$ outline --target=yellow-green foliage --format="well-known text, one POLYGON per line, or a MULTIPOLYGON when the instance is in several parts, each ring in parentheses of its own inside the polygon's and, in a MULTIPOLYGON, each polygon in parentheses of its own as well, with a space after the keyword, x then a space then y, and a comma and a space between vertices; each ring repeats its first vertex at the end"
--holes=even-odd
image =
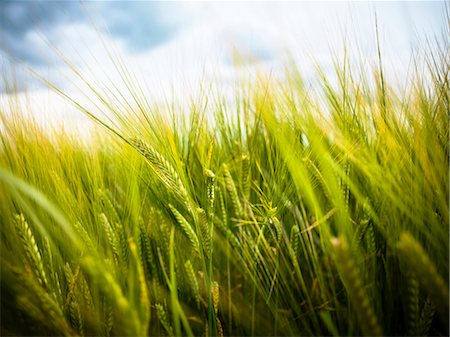
MULTIPOLYGON (((267 78, 262 75, 241 85, 234 100, 203 92, 190 107, 149 103, 142 90, 133 91, 124 111, 113 102, 123 95, 101 97, 103 115, 78 104, 77 108, 107 128, 93 128, 90 137, 82 140, 61 131, 41 128, 11 101, 12 114, 2 105, 0 113, 0 181, 1 335, 203 335, 206 330, 208 335, 365 335, 448 334, 449 168, 449 113, 448 48, 428 52, 424 70, 418 67, 396 87, 380 74, 380 68, 356 70, 346 57, 336 73, 337 82, 318 69, 317 84, 305 82, 293 64, 282 79, 267 78)), ((112 88, 98 91, 99 83, 91 83, 92 91, 111 92, 112 88)))

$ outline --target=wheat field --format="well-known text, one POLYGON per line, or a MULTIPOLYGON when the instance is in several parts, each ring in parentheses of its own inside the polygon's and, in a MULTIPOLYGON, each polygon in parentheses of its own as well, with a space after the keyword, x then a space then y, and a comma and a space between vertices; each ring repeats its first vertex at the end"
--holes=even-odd
MULTIPOLYGON (((104 113, 92 111, 72 101, 97 126, 86 140, 59 130, 41 128, 12 97, 0 110, 1 335, 127 336, 315 336, 448 335, 449 318, 449 65, 448 45, 424 52, 425 67, 414 67, 407 80, 397 85, 386 80, 381 63, 369 69, 353 70, 349 59, 338 60, 335 84, 319 69, 315 75, 320 87, 311 89, 295 66, 288 66, 283 80, 263 75, 241 84, 233 100, 204 93, 181 113, 174 107, 149 103, 140 87, 131 88, 133 101, 121 106, 117 96, 91 83, 91 93, 101 100, 104 113)), ((64 90, 47 84, 70 101, 64 90)))

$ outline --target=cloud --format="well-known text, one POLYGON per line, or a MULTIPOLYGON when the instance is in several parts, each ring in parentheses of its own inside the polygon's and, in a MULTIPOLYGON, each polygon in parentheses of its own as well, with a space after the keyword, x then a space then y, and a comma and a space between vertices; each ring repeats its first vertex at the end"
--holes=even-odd
POLYGON ((80 8, 76 2, 28 1, 2 1, 0 4, 0 48, 5 51, 14 58, 16 58, 32 65, 40 65, 49 62, 48 48, 43 48, 44 42, 43 38, 38 38, 39 33, 43 33, 50 32, 59 25, 65 23, 70 23, 82 19, 80 8))
POLYGON ((101 12, 106 22, 109 32, 112 37, 118 37, 124 40, 125 44, 133 51, 143 51, 167 41, 179 30, 182 23, 182 19, 179 15, 177 7, 180 4, 153 2, 104 2, 101 12))
POLYGON ((54 56, 45 44, 45 39, 49 40, 51 44, 57 47, 60 42, 67 38, 62 34, 62 27, 79 23, 91 24, 90 18, 100 30, 105 27, 111 37, 122 41, 133 52, 147 50, 172 38, 178 30, 183 22, 179 8, 179 4, 155 2, 89 2, 81 4, 76 1, 1 1, 0 5, 0 48, 10 55, 33 66, 40 66, 55 62, 54 56))
MULTIPOLYGON (((73 80, 73 74, 64 69, 61 59, 48 49, 45 38, 66 56, 81 70, 93 71, 93 79, 101 79, 100 72, 113 77, 114 67, 108 63, 108 54, 104 49, 94 27, 106 33, 103 40, 114 56, 119 55, 137 68, 136 73, 143 73, 150 82, 176 82, 179 75, 196 79, 204 75, 206 68, 211 69, 212 76, 222 76, 218 69, 222 65, 231 75, 235 70, 233 61, 234 49, 243 57, 241 70, 267 67, 272 70, 286 64, 286 60, 289 55, 308 72, 314 72, 311 59, 318 61, 327 69, 332 69, 330 49, 338 55, 343 47, 343 38, 346 33, 356 42, 366 61, 376 56, 373 11, 377 10, 383 54, 401 60, 399 70, 406 68, 411 52, 411 41, 416 40, 414 34, 426 31, 428 37, 437 33, 445 24, 441 16, 443 3, 391 3, 369 4, 365 3, 243 2, 209 2, 87 1, 81 4, 77 1, 0 1, 0 57, 2 47, 16 57, 23 60, 53 82, 57 76, 60 84, 73 80)), ((155 84, 155 91, 162 86, 155 84)))

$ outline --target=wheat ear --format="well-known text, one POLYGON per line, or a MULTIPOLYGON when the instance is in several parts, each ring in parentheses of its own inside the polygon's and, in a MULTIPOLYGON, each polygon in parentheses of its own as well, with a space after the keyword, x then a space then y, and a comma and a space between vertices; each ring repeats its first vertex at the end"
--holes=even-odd
POLYGON ((419 285, 415 277, 409 277, 407 290, 408 294, 408 313, 407 334, 410 336, 418 336, 418 327, 420 315, 419 314, 419 285))
POLYGON ((420 317, 418 324, 418 336, 427 336, 429 335, 429 331, 433 320, 436 308, 435 307, 431 302, 429 298, 427 298, 422 309, 420 317))
POLYGON ((25 250, 28 262, 39 280, 39 283, 45 288, 48 286, 46 274, 44 268, 40 251, 30 227, 27 222, 23 214, 19 214, 21 215, 16 215, 16 219, 15 223, 18 234, 21 241, 25 250))
POLYGON ((241 217, 242 213, 242 207, 234 181, 229 171, 228 167, 225 163, 223 166, 225 179, 225 185, 231 199, 235 213, 238 218, 241 217))
POLYGON ((169 335, 170 336, 174 336, 174 334, 172 326, 170 323, 167 312, 163 305, 158 303, 155 305, 157 316, 159 320, 159 321, 169 335))
POLYGON ((96 254, 97 251, 90 237, 90 236, 82 225, 78 222, 77 221, 74 225, 75 230, 80 237, 85 246, 87 253, 96 254))
POLYGON ((116 236, 114 231, 107 217, 104 213, 100 213, 99 216, 101 226, 102 226, 109 244, 113 252, 114 259, 117 264, 119 263, 120 253, 120 243, 116 236))
POLYGON ((247 155, 243 155, 242 158, 242 179, 241 177, 242 183, 242 190, 244 195, 246 199, 248 199, 250 194, 250 182, 251 178, 250 173, 250 163, 249 156, 247 155))
POLYGON ((365 290, 358 271, 352 260, 348 246, 344 238, 333 238, 332 242, 336 264, 337 266, 351 302, 356 310, 360 325, 363 332, 366 336, 379 336, 383 335, 382 331, 377 318, 365 290))
POLYGON ((205 211, 201 208, 197 208, 197 213, 200 229, 202 246, 205 253, 209 256, 212 248, 212 229, 209 222, 205 211))
POLYGON ((199 253, 200 252, 199 247, 199 241, 197 235, 192 227, 185 218, 175 207, 170 204, 169 205, 170 209, 174 215, 184 234, 186 235, 195 251, 199 253))
POLYGON ((414 239, 411 233, 403 232, 400 237, 397 247, 400 256, 405 262, 412 272, 416 275, 417 279, 436 306, 439 312, 443 317, 448 318, 449 308, 449 290, 443 279, 439 274, 436 267, 423 248, 418 241, 414 239))
POLYGON ((192 264, 190 260, 185 261, 185 268, 189 285, 193 294, 195 300, 198 308, 200 307, 200 296, 199 285, 192 264))
POLYGON ((157 151, 152 147, 140 139, 135 138, 130 141, 134 148, 142 155, 146 158, 151 165, 152 169, 159 178, 170 190, 173 193, 182 201, 189 211, 191 210, 190 201, 187 191, 180 177, 176 171, 170 163, 157 151))

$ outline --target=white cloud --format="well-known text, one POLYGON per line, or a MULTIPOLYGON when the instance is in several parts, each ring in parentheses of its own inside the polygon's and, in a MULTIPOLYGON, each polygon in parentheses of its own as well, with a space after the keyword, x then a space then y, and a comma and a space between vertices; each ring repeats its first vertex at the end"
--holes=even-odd
MULTIPOLYGON (((281 73, 282 66, 287 64, 287 50, 307 76, 312 76, 314 60, 322 64, 325 69, 333 69, 330 49, 341 55, 345 35, 352 46, 357 45, 363 59, 369 63, 376 63, 376 47, 374 23, 374 9, 376 8, 380 32, 382 50, 387 64, 393 65, 392 73, 404 74, 407 69, 412 48, 422 34, 427 35, 439 34, 444 24, 444 18, 438 18, 440 4, 420 4, 384 3, 371 4, 363 3, 269 3, 221 3, 188 2, 176 13, 160 12, 165 23, 182 15, 184 24, 182 30, 170 39, 149 49, 138 52, 132 49, 120 35, 104 36, 103 41, 109 48, 113 45, 115 55, 122 55, 128 68, 148 85, 147 100, 158 101, 173 94, 179 98, 185 98, 198 92, 201 81, 215 80, 226 91, 231 91, 239 73, 250 75, 257 69, 271 70, 275 73, 281 73), (257 62, 248 62, 240 69, 236 69, 231 63, 233 47, 238 47, 248 58, 253 57, 257 62)), ((127 98, 126 89, 99 38, 94 28, 87 23, 74 22, 60 26, 49 34, 51 42, 74 62, 88 80, 94 83, 114 83, 127 98)), ((86 102, 82 96, 86 91, 76 89, 83 86, 70 70, 60 64, 37 69, 44 75, 55 81, 79 100, 86 102)), ((69 111, 72 123, 76 118, 72 108, 65 107, 56 95, 40 91, 33 92, 33 99, 41 104, 35 104, 36 114, 57 119, 55 114, 48 115, 45 111, 69 111)), ((34 46, 44 47, 30 31, 28 37, 34 46)))

